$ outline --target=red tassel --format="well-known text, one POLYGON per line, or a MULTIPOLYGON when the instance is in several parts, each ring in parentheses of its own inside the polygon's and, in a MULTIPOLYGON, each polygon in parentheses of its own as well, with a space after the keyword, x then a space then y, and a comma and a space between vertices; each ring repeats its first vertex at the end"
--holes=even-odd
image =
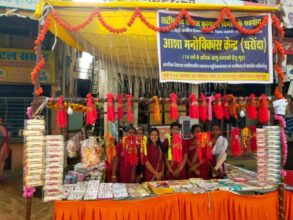
POLYGON ((132 105, 132 94, 128 94, 126 95, 127 99, 127 106, 128 122, 129 124, 133 124, 133 120, 132 105))
POLYGON ((229 120, 230 117, 229 110, 228 96, 226 94, 223 98, 224 103, 223 104, 223 114, 225 119, 228 120, 229 120))
POLYGON ((115 121, 114 102, 113 104, 114 95, 112 93, 108 93, 110 94, 107 94, 107 120, 113 122, 115 121))
POLYGON ((248 119, 255 120, 257 117, 257 112, 256 105, 255 96, 254 94, 250 94, 250 99, 251 99, 249 103, 248 103, 246 107, 247 113, 247 115, 248 119))
POLYGON ((268 107, 267 98, 265 94, 262 94, 260 99, 259 101, 259 105, 258 114, 259 122, 263 124, 267 124, 268 123, 270 118, 269 115, 268 107))
POLYGON ((199 118, 199 108, 198 104, 197 99, 194 93, 192 93, 189 98, 190 100, 189 114, 190 118, 197 119, 199 118))
POLYGON ((230 142, 232 154, 234 158, 241 155, 241 145, 240 134, 240 130, 239 128, 235 128, 231 130, 231 137, 230 142))
POLYGON ((98 117, 98 116, 95 104, 93 101, 92 95, 90 94, 91 93, 87 94, 87 105, 86 120, 86 124, 89 125, 93 125, 98 117))
POLYGON ((65 128, 67 125, 67 112, 65 110, 63 100, 63 96, 61 96, 58 98, 57 105, 58 108, 57 113, 57 124, 59 128, 65 128))
POLYGON ((221 99, 221 95, 222 94, 218 93, 214 96, 216 100, 216 102, 213 106, 213 111, 216 119, 217 118, 218 120, 222 120, 224 116, 222 103, 221 99))
POLYGON ((118 108, 117 112, 118 114, 118 118, 119 120, 123 118, 123 96, 122 94, 118 94, 117 97, 118 104, 118 108))
POLYGON ((199 106, 199 119, 204 123, 206 122, 207 118, 207 106, 206 97, 202 92, 201 94, 201 102, 199 106))
POLYGON ((252 153, 256 153, 257 149, 256 134, 256 127, 254 125, 250 125, 249 127, 250 131, 250 148, 252 153))
POLYGON ((172 160, 180 164, 182 161, 182 140, 180 136, 181 135, 176 133, 172 135, 172 160))
POLYGON ((177 120, 179 116, 178 114, 177 101, 177 95, 175 93, 171 93, 170 96, 171 101, 170 112, 170 118, 173 120, 177 120))

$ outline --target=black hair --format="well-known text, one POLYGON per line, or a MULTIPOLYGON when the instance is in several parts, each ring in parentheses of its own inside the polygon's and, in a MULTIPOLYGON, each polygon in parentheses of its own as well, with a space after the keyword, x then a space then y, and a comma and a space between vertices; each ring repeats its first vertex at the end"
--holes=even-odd
POLYGON ((151 128, 148 133, 147 143, 150 144, 152 144, 152 142, 150 138, 150 134, 155 131, 156 133, 157 131, 158 136, 157 145, 162 151, 163 153, 163 148, 162 144, 163 145, 160 139, 160 134, 159 129, 154 127, 155 128, 151 128))
POLYGON ((137 131, 140 130, 142 130, 144 134, 145 132, 145 131, 143 127, 139 127, 138 126, 137 131))
POLYGON ((132 126, 129 126, 131 127, 128 127, 126 131, 129 132, 127 131, 134 130, 136 133, 136 129, 132 126))
POLYGON ((196 128, 200 128, 201 130, 201 126, 197 124, 193 124, 195 125, 192 125, 191 129, 191 133, 195 133, 194 132, 196 128))
POLYGON ((171 131, 173 127, 178 127, 181 131, 181 124, 177 122, 172 122, 174 123, 171 123, 170 127, 171 131))
POLYGON ((214 123, 214 124, 211 125, 211 129, 214 127, 218 127, 221 131, 221 128, 219 124, 214 123))

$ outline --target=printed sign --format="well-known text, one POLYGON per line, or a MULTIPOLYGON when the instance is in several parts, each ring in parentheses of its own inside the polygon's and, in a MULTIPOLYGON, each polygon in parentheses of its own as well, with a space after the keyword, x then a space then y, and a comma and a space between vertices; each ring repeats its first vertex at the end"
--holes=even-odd
POLYGON ((38 0, 0 0, 0 7, 4 7, 13 8, 29 10, 34 11, 36 9, 36 5, 38 2, 38 0))
MULTIPOLYGON (((13 49, 4 48, 0 48, 0 83, 31 83, 31 73, 36 63, 36 57, 33 50, 13 49)), ((46 60, 45 64, 43 68, 39 74, 39 80, 41 83, 54 84, 55 80, 55 72, 54 57, 52 53, 48 51, 43 51, 44 59, 46 60)))
MULTIPOLYGON (((244 35, 240 33, 229 20, 223 20, 218 29, 211 33, 202 34, 201 27, 211 27, 217 18, 206 18, 198 16, 191 16, 196 22, 195 27, 189 26, 186 20, 182 20, 180 24, 176 28, 169 32, 163 33, 159 32, 157 36, 160 77, 160 82, 177 82, 200 83, 208 82, 223 83, 269 83, 273 82, 272 54, 271 25, 267 25, 259 32, 254 35, 244 35)), ((264 14, 251 17, 238 17, 237 22, 245 28, 249 29, 253 29, 263 20, 264 14)), ((177 13, 158 11, 158 25, 161 27, 166 27, 175 21, 177 13)), ((269 14, 269 19, 268 24, 272 22, 269 14)))

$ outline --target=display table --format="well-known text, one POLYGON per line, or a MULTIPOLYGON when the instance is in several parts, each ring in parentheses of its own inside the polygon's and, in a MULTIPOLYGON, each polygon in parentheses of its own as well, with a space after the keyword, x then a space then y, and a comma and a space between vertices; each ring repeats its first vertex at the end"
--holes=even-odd
MULTIPOLYGON (((109 220, 121 219, 130 220, 144 220, 142 219, 155 220, 163 219, 170 220, 188 220, 221 219, 225 220, 230 219, 245 220, 252 219, 271 220, 278 219, 278 193, 277 191, 261 195, 239 195, 229 192, 219 191, 202 194, 192 194, 188 193, 184 194, 171 194, 136 200, 113 201, 111 200, 84 201, 57 201, 54 205, 56 220, 102 219, 109 220)), ((286 199, 293 198, 292 194, 286 194, 286 199)), ((291 205, 288 200, 288 205, 291 205)), ((292 215, 292 211, 289 213, 292 215)))

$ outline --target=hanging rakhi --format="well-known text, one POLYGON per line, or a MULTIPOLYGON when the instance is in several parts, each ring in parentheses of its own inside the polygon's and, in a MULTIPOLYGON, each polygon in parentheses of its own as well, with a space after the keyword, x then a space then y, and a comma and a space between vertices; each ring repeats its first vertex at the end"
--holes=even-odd
POLYGON ((93 101, 92 95, 90 93, 86 95, 87 99, 87 103, 86 120, 86 124, 89 125, 93 125, 98 117, 98 116, 95 104, 93 101))
POLYGON ((221 120, 224 118, 224 114, 223 107, 221 99, 221 94, 219 93, 217 93, 214 97, 216 101, 213 106, 213 111, 216 119, 221 120))
POLYGON ((257 149, 256 134, 256 127, 254 125, 250 125, 249 127, 250 133, 250 149, 253 154, 256 153, 257 149))
POLYGON ((192 93, 189 97, 190 103, 189 110, 189 114, 190 118, 197 119, 199 118, 199 108, 197 99, 194 93, 192 93))
POLYGON ((108 162, 108 163, 112 164, 112 161, 115 156, 116 156, 115 141, 114 137, 109 133, 106 133, 105 138, 106 157, 106 159, 108 162))
POLYGON ((239 108, 239 115, 242 119, 243 118, 246 116, 246 111, 245 104, 246 104, 243 98, 243 97, 238 98, 240 99, 239 106, 238 104, 239 108))
POLYGON ((115 121, 114 102, 113 104, 114 96, 112 93, 108 93, 110 94, 107 94, 107 120, 113 122, 115 121))
POLYGON ((207 114, 207 117, 208 121, 212 121, 213 117, 212 119, 212 103, 214 99, 214 96, 211 96, 209 97, 208 98, 207 114))
POLYGON ((137 138, 140 154, 141 163, 144 165, 146 161, 147 151, 147 138, 144 134, 144 136, 138 136, 137 138))
POLYGON ((181 163, 182 161, 182 140, 180 136, 181 135, 176 133, 172 135, 172 145, 171 149, 172 153, 172 160, 178 163, 181 163))
POLYGON ((247 112, 247 118, 251 120, 253 120, 257 119, 257 114, 256 103, 255 96, 254 94, 250 94, 250 100, 251 101, 247 102, 246 108, 247 112))
POLYGON ((231 130, 231 136, 230 143, 232 154, 234 158, 241 155, 241 151, 240 134, 240 130, 239 128, 235 128, 231 130))
POLYGON ((136 136, 127 136, 122 139, 123 148, 124 155, 126 162, 127 162, 131 165, 137 166, 136 165, 138 164, 137 149, 137 143, 136 136))
POLYGON ((57 114, 57 124, 59 128, 65 128, 67 125, 67 114, 66 110, 64 106, 63 100, 63 96, 61 96, 58 98, 57 105, 57 109, 58 107, 57 114))
POLYGON ((154 118, 153 118, 155 122, 161 122, 160 106, 158 96, 154 96, 153 99, 154 102, 153 113, 154 118))
POLYGON ((177 95, 175 93, 171 93, 170 96, 171 101, 170 110, 170 119, 173 120, 177 120, 179 116, 178 114, 177 101, 177 95))
POLYGON ((270 119, 268 107, 268 102, 267 98, 265 94, 262 94, 260 99, 259 101, 258 118, 260 123, 262 124, 266 124, 268 123, 270 119))
POLYGON ((128 122, 129 124, 133 124, 133 119, 132 104, 132 94, 128 94, 126 95, 127 101, 127 114, 128 122))
POLYGON ((207 106, 206 97, 202 92, 200 96, 201 97, 201 101, 199 105, 199 119, 204 123, 206 122, 207 118, 207 106))
POLYGON ((211 146, 211 136, 209 132, 201 132, 199 133, 198 134, 197 139, 199 142, 199 147, 197 149, 197 154, 200 161, 202 161, 204 159, 207 161, 212 159, 211 146), (205 159, 204 157, 203 159, 203 155, 205 155, 205 159))
POLYGON ((119 120, 123 118, 123 96, 122 94, 118 94, 117 96, 118 106, 117 113, 117 117, 119 120))
POLYGON ((230 119, 229 108, 228 96, 226 94, 223 98, 223 113, 224 119, 228 120, 230 119))
POLYGON ((238 120, 238 116, 237 111, 238 105, 236 97, 235 97, 232 95, 229 96, 232 98, 232 105, 230 107, 230 114, 237 120, 238 120))
POLYGON ((244 159, 246 159, 246 154, 248 147, 249 133, 249 129, 247 128, 243 128, 241 132, 241 139, 243 150, 244 159))

